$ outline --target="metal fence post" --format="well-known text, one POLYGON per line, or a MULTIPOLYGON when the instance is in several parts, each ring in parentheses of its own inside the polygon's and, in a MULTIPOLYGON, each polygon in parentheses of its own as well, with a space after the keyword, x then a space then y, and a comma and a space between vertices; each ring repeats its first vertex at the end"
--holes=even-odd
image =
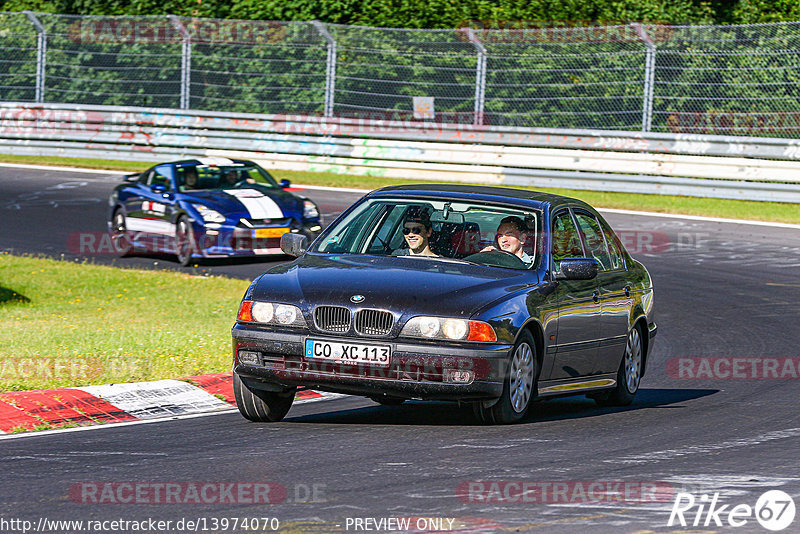
POLYGON ((190 109, 191 87, 191 36, 189 32, 177 16, 173 15, 167 15, 168 18, 182 36, 181 75, 180 109, 190 109))
POLYGON ((639 23, 633 23, 632 25, 640 38, 646 46, 645 61, 644 93, 643 100, 642 125, 642 132, 651 132, 653 110, 654 88, 656 47, 643 26, 639 23))
POLYGON ((30 11, 23 11, 23 12, 36 29, 38 33, 37 40, 37 61, 36 74, 35 101, 38 103, 44 103, 44 98, 45 76, 47 37, 46 30, 36 16, 30 11))
POLYGON ((337 45, 335 40, 321 21, 315 20, 311 23, 327 42, 326 82, 324 108, 324 116, 329 117, 333 117, 334 105, 334 98, 337 56, 337 45))
POLYGON ((476 78, 475 85, 474 125, 483 125, 485 98, 486 70, 487 66, 487 56, 485 48, 471 28, 463 28, 469 39, 474 45, 477 52, 476 78))

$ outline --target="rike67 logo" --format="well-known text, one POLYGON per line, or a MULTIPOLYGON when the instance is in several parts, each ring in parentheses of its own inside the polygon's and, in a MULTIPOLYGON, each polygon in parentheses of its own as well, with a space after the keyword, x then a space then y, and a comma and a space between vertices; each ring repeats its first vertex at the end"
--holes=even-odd
POLYGON ((795 517, 796 510, 794 501, 791 496, 781 490, 770 490, 761 495, 757 500, 754 507, 745 503, 733 504, 720 502, 720 493, 714 493, 712 497, 705 493, 698 498, 693 494, 681 492, 676 494, 667 526, 695 527, 724 526, 736 527, 751 526, 747 531, 752 531, 752 522, 753 518, 764 528, 771 531, 782 531, 791 525, 795 517))

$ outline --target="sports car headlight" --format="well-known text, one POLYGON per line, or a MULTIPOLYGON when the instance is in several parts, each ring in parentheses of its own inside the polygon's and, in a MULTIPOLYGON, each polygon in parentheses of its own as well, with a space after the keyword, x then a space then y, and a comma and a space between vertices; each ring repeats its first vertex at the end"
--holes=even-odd
POLYGON ((306 323, 300 309, 294 305, 257 301, 243 301, 240 306, 237 320, 245 322, 252 322, 266 324, 301 327, 305 327, 306 323))
POLYGON ((194 206, 202 217, 205 222, 220 223, 225 222, 225 217, 217 211, 200 204, 195 204, 194 206))
POLYGON ((319 211, 316 205, 312 201, 308 200, 304 200, 303 207, 304 208, 303 217, 307 219, 311 218, 315 218, 319 217, 319 211))
POLYGON ((434 339, 441 339, 474 341, 493 342, 497 340, 496 334, 490 324, 480 321, 476 321, 453 318, 418 316, 410 319, 403 328, 400 336, 434 339))

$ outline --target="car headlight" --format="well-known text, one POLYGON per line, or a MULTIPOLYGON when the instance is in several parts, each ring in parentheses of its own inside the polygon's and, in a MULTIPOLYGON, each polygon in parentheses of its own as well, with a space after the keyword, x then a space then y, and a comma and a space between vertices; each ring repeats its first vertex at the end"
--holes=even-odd
POLYGON ((205 222, 220 223, 224 222, 225 218, 222 214, 217 211, 200 204, 195 204, 194 206, 197 210, 205 222))
POLYGON ((319 217, 319 211, 317 206, 312 201, 308 200, 304 200, 303 207, 303 217, 307 219, 311 218, 315 218, 319 217))
POLYGON ((298 327, 306 327, 306 323, 301 311, 297 306, 287 304, 258 301, 242 301, 237 317, 238 321, 298 327))
POLYGON ((455 318, 420 316, 415 316, 408 321, 401 332, 400 336, 434 339, 443 339, 467 341, 495 342, 497 338, 493 328, 487 323, 480 321, 467 320, 455 318))

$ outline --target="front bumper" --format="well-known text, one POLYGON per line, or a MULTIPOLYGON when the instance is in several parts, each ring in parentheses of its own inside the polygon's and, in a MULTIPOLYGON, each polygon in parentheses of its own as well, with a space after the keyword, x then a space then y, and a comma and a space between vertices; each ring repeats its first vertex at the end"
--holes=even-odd
POLYGON ((298 386, 323 391, 373 397, 385 396, 431 400, 486 400, 500 398, 512 346, 503 344, 454 343, 356 337, 341 337, 305 332, 293 332, 270 330, 237 324, 232 330, 234 357, 234 370, 248 386, 257 389, 278 389, 298 386), (392 353, 390 365, 380 367, 364 364, 346 364, 304 357, 304 347, 306 338, 318 340, 351 343, 390 345, 392 353), (244 364, 237 357, 239 349, 259 353, 259 364, 244 364), (452 381, 452 371, 470 371, 472 378, 468 383, 456 383, 452 381))
MULTIPOLYGON (((280 245, 280 236, 267 238, 255 237, 255 230, 269 230, 273 227, 262 227, 246 228, 223 225, 217 228, 206 226, 195 229, 200 255, 207 257, 264 255, 283 254, 280 245)), ((311 229, 320 227, 318 223, 313 222, 304 226, 293 228, 292 231, 306 235, 311 242, 319 232, 311 229)))

